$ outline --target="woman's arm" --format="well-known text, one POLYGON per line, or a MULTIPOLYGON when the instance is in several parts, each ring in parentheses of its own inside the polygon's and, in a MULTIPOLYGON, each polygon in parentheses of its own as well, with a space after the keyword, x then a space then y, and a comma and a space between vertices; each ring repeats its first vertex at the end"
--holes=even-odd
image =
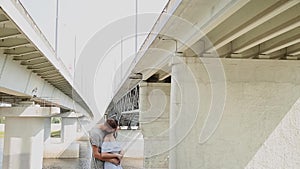
POLYGON ((119 159, 119 160, 123 158, 123 155, 121 154, 116 153, 102 152, 101 155, 103 158, 109 158, 113 156, 114 157, 119 159))
POLYGON ((108 153, 99 153, 99 149, 98 147, 93 145, 92 147, 93 153, 94 158, 104 161, 110 162, 116 165, 118 165, 120 162, 121 161, 117 158, 120 157, 116 154, 108 153))
POLYGON ((123 149, 120 151, 120 154, 124 156, 125 153, 123 149))
POLYGON ((124 153, 123 148, 119 153, 120 157, 118 157, 120 161, 121 161, 124 156, 125 152, 124 153))

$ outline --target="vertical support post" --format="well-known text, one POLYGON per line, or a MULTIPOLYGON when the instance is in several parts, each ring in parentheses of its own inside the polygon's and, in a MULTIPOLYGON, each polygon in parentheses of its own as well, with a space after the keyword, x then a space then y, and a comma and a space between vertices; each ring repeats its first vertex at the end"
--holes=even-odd
POLYGON ((140 101, 140 125, 144 139, 144 168, 157 168, 166 169, 170 167, 168 167, 169 145, 169 119, 170 95, 170 83, 146 83, 144 82, 140 84, 140 93, 139 97, 140 101))
POLYGON ((45 143, 48 142, 49 138, 50 140, 51 134, 51 118, 50 117, 48 118, 44 118, 44 141, 45 143))
POLYGON ((62 123, 61 134, 61 138, 62 142, 66 142, 70 140, 73 140, 75 136, 76 138, 77 132, 77 118, 75 117, 62 117, 62 123))
POLYGON ((4 150, 3 155, 3 168, 8 169, 25 169, 23 168, 32 169, 37 169, 42 168, 43 157, 44 139, 44 118, 18 117, 6 117, 5 126, 4 150))
POLYGON ((195 76, 196 73, 200 71, 204 71, 201 66, 201 64, 196 57, 186 57, 181 53, 177 53, 172 59, 171 96, 170 105, 170 149, 171 147, 169 163, 171 169, 182 168, 189 168, 195 164, 193 159, 195 157, 190 155, 197 150, 192 146, 199 138, 200 128, 197 124, 198 117, 202 117, 201 116, 202 111, 206 112, 206 108, 210 106, 210 86, 202 82, 206 78, 205 74, 199 78, 199 76, 195 76), (200 103, 200 92, 202 97, 200 103))

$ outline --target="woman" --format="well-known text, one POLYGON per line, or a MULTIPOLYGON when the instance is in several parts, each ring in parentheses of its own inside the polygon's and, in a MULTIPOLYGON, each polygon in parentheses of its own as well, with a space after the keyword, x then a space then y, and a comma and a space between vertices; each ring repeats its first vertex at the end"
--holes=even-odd
MULTIPOLYGON (((101 153, 104 158, 110 154, 112 153, 117 155, 118 158, 121 162, 121 160, 123 157, 124 152, 122 150, 120 145, 116 140, 115 136, 114 135, 118 127, 118 123, 116 120, 112 119, 108 119, 105 124, 115 130, 113 131, 115 132, 108 133, 104 138, 101 149, 101 153)), ((122 169, 121 165, 116 165, 112 163, 108 162, 105 162, 104 165, 104 169, 122 169)))

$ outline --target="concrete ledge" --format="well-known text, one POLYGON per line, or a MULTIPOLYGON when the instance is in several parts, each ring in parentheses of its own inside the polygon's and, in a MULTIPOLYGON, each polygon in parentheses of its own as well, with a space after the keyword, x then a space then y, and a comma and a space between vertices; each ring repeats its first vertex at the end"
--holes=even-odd
POLYGON ((32 106, 28 107, 1 107, 0 110, 0 116, 11 117, 50 117, 52 116, 60 113, 60 108, 58 107, 43 107, 35 106, 32 106))
POLYGON ((78 118, 83 117, 83 114, 81 113, 69 112, 65 112, 67 113, 61 113, 54 116, 56 117, 71 118, 78 118))

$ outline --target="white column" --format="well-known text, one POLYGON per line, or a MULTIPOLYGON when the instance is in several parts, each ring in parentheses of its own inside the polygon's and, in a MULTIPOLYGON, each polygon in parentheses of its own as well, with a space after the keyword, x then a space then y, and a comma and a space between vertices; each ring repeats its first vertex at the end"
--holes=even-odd
POLYGON ((168 167, 169 135, 169 125, 170 89, 170 84, 166 83, 151 83, 141 82, 140 85, 139 107, 140 111, 140 125, 144 139, 144 168, 159 168, 163 169, 168 167))
POLYGON ((45 118, 50 118, 51 114, 52 115, 58 114, 60 112, 59 108, 49 107, 40 107, 31 103, 25 103, 19 107, 4 107, 0 108, 0 116, 5 116, 5 135, 4 140, 3 163, 3 169, 41 169, 43 160, 44 138, 44 126, 45 118))
POLYGON ((50 118, 45 118, 44 121, 44 142, 50 141, 49 140, 51 136, 51 118, 49 117, 50 118))
POLYGON ((48 144, 45 144, 44 157, 47 158, 78 158, 79 156, 79 145, 78 143, 74 143, 74 139, 75 141, 79 135, 77 132, 78 127, 77 124, 77 118, 82 116, 81 114, 77 114, 74 112, 66 112, 68 113, 63 113, 58 116, 62 118, 61 127, 61 141, 59 142, 48 142, 48 144))
POLYGON ((74 140, 75 137, 76 139, 77 133, 77 118, 75 117, 62 117, 61 132, 61 138, 62 142, 68 142, 70 140, 74 140))
POLYGON ((43 160, 44 124, 44 118, 28 118, 10 117, 6 117, 5 122, 5 136, 4 141, 3 164, 3 168, 8 169, 21 169, 25 168, 32 169, 41 169, 43 160))
POLYGON ((218 73, 219 66, 217 60, 208 60, 209 64, 203 63, 198 57, 184 57, 182 54, 178 53, 172 58, 172 68, 170 112, 170 160, 169 167, 173 169, 180 168, 200 168, 203 164, 198 161, 203 159, 203 155, 199 147, 201 144, 200 133, 207 134, 214 129, 215 125, 214 120, 218 120, 221 117, 218 110, 222 109, 223 103, 221 99, 224 99, 224 78, 222 79, 223 70, 218 73), (202 130, 209 112, 212 116, 208 119, 212 119, 213 123, 206 123, 210 124, 206 130, 202 130), (215 74, 222 76, 217 78, 214 77, 215 74), (209 70, 213 70, 213 72, 209 72, 209 70))

